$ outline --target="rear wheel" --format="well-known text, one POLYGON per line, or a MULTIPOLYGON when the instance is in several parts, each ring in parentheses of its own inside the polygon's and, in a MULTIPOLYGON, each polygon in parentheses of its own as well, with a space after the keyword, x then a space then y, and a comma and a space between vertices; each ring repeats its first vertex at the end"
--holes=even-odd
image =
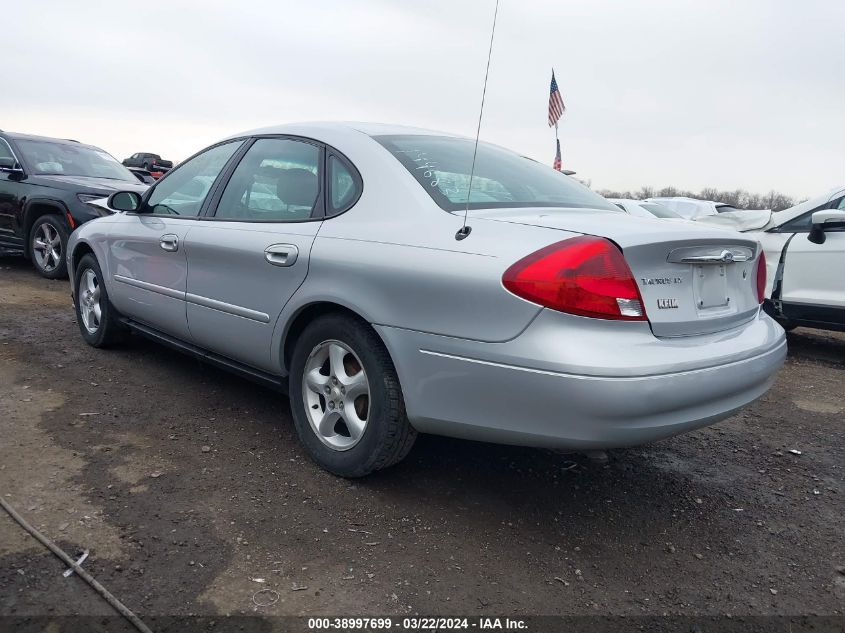
POLYGON ((360 477, 394 464, 406 457, 417 436, 406 416, 403 398, 397 374, 386 348, 369 325, 351 317, 336 314, 321 317, 310 324, 299 337, 292 355, 290 381, 290 398, 294 421, 300 439, 315 462, 332 473, 346 477, 360 477))
POLYGON ((77 320, 83 339, 90 345, 97 348, 106 347, 120 341, 125 333, 125 327, 119 322, 117 312, 110 303, 100 267, 95 257, 89 253, 82 257, 76 269, 74 283, 75 291, 74 296, 77 320))
POLYGON ((43 277, 50 279, 56 279, 67 277, 67 267, 65 259, 65 254, 69 233, 62 218, 57 215, 45 215, 35 221, 30 232, 30 252, 32 261, 35 268, 43 277))

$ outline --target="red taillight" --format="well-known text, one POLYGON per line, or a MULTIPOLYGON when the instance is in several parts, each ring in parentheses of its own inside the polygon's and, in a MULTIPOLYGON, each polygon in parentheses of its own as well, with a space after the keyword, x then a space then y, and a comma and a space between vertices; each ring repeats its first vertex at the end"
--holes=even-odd
POLYGON ((583 236, 565 240, 546 247, 520 260, 507 269, 502 280, 505 288, 522 298, 559 311, 583 316, 622 320, 647 320, 641 296, 631 272, 620 250, 607 239, 583 236))
POLYGON ((765 299, 765 293, 767 277, 766 264, 766 260, 764 252, 761 250, 758 260, 756 276, 756 280, 757 294, 759 303, 763 303, 765 299))

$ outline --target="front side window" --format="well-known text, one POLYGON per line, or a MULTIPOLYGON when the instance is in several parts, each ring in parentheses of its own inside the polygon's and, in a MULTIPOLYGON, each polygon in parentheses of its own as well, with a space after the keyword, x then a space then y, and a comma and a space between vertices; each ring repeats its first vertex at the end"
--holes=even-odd
POLYGON ((45 140, 20 139, 16 141, 25 161, 36 175, 54 175, 101 178, 137 183, 135 176, 113 157, 103 150, 75 143, 61 143, 45 140))
POLYGON ((197 216, 214 182, 228 161, 241 145, 243 141, 233 141, 210 148, 184 163, 170 173, 155 188, 146 203, 147 212, 158 215, 197 216))
POLYGON ((320 195, 320 147, 306 142, 288 139, 258 139, 249 149, 241 160, 227 184, 214 215, 217 219, 282 222, 306 220, 310 218, 320 195))
POLYGON ((426 135, 388 135, 372 137, 399 160, 440 207, 447 211, 456 212, 465 208, 478 209, 525 207, 550 207, 596 209, 619 211, 617 207, 568 176, 532 160, 495 145, 479 142, 471 188, 470 181, 475 141, 471 139, 426 135))

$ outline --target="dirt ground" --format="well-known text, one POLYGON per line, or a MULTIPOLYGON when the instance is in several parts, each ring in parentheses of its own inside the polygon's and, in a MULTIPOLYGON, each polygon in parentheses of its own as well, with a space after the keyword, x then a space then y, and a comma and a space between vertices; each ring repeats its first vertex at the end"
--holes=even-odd
MULTIPOLYGON (((22 259, 0 258, 0 495, 73 556, 90 549, 85 568, 140 616, 203 614, 361 614, 623 614, 842 615, 845 611, 845 335, 798 329, 789 335, 790 356, 773 391, 743 412, 715 426, 646 447, 613 452, 605 465, 580 456, 422 436, 405 463, 355 483, 324 473, 306 458, 296 440, 286 398, 137 337, 115 351, 96 351, 83 343, 75 323, 67 282, 42 280, 22 259), (280 594, 273 606, 255 607, 253 596, 266 587, 280 594)), ((0 510, 0 615, 111 614, 111 608, 78 578, 63 579, 61 563, 0 510)))

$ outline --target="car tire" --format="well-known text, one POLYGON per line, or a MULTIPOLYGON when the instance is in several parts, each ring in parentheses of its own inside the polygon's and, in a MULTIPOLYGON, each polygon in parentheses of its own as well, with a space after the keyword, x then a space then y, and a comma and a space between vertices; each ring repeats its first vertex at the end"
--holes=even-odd
POLYGON ((93 347, 98 348, 108 347, 123 340, 127 328, 119 321, 119 315, 110 302, 101 269, 95 256, 89 253, 82 257, 76 268, 74 278, 74 302, 78 326, 84 340, 93 347))
POLYGON ((308 325, 299 337, 293 350, 289 383, 290 400, 295 428, 302 443, 313 460, 326 470, 342 477, 353 478, 361 477, 399 462, 409 453, 417 435, 407 418, 399 379, 389 354, 382 341, 368 324, 356 318, 340 314, 329 314, 318 318, 308 325))
POLYGON ((62 216, 50 214, 37 218, 32 227, 29 234, 29 251, 31 260, 36 271, 42 276, 48 279, 55 279, 66 278, 68 274, 65 256, 69 233, 62 216))

